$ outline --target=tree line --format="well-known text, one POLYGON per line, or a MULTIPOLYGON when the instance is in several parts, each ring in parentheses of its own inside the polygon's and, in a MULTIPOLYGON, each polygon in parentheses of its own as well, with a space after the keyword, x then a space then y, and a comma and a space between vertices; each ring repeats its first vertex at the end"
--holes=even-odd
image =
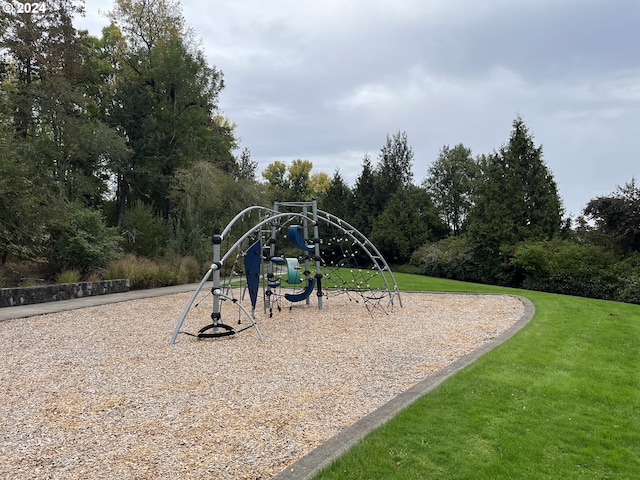
POLYGON ((108 264, 128 254, 152 260, 189 257, 202 266, 209 260, 212 227, 223 226, 239 211, 251 204, 269 205, 275 200, 318 200, 320 207, 348 221, 372 240, 389 262, 413 272, 450 278, 637 302, 640 275, 639 192, 634 180, 607 196, 592 199, 576 221, 565 218, 555 180, 522 117, 515 117, 507 142, 495 151, 475 156, 462 144, 443 147, 419 184, 413 179, 414 154, 405 131, 387 135, 375 161, 365 154, 354 186, 348 185, 340 172, 313 172, 312 162, 302 159, 272 162, 258 176, 257 165, 235 135, 235 125, 219 111, 218 98, 224 87, 224 74, 207 61, 176 0, 116 0, 108 14, 109 23, 98 38, 75 28, 72 20, 83 13, 82 1, 50 0, 47 11, 36 14, 0 13, 0 284, 15 282, 25 265, 37 266, 39 276, 51 278, 66 270, 77 270, 81 276, 100 275, 108 264))

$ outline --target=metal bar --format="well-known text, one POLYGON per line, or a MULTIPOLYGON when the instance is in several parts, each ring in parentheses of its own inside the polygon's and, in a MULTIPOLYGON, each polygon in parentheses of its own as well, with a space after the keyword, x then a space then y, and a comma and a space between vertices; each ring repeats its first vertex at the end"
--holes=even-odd
POLYGON ((178 334, 179 334, 185 319, 198 294, 201 290, 204 285, 211 275, 215 266, 213 264, 201 281, 197 288, 191 297, 185 308, 181 317, 171 338, 170 345, 174 345, 178 334))

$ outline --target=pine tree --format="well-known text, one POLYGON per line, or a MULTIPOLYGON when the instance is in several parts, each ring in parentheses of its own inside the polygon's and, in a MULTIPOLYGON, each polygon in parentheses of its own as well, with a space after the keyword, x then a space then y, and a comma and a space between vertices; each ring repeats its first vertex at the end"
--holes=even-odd
POLYGON ((553 238, 560 232, 562 217, 561 200, 557 192, 556 184, 542 157, 542 147, 537 147, 522 118, 518 117, 513 121, 513 128, 508 144, 493 154, 481 157, 480 166, 482 173, 482 178, 478 184, 474 207, 470 215, 469 233, 470 239, 476 250, 479 261, 498 267, 503 250, 525 240, 544 240, 553 238))

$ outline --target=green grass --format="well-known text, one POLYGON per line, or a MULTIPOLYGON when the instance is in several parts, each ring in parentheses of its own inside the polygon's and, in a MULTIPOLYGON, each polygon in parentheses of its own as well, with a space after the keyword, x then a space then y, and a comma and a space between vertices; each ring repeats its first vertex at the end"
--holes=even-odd
POLYGON ((640 306, 613 302, 474 284, 397 273, 396 278, 402 290, 452 291, 514 293, 526 296, 535 304, 536 312, 530 323, 513 337, 449 379, 370 434, 317 476, 317 480, 340 479, 630 479, 640 478, 640 306))

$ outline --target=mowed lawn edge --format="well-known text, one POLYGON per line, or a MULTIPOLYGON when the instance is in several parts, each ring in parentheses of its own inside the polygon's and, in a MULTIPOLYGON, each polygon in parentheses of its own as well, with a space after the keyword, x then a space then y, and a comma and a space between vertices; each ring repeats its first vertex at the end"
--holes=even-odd
POLYGON ((537 311, 529 324, 504 343, 487 353, 402 411, 394 418, 368 435, 315 477, 319 480, 340 479, 539 478, 640 478, 640 306, 622 303, 460 282, 406 274, 395 274, 401 290, 516 294, 531 299, 537 311))

